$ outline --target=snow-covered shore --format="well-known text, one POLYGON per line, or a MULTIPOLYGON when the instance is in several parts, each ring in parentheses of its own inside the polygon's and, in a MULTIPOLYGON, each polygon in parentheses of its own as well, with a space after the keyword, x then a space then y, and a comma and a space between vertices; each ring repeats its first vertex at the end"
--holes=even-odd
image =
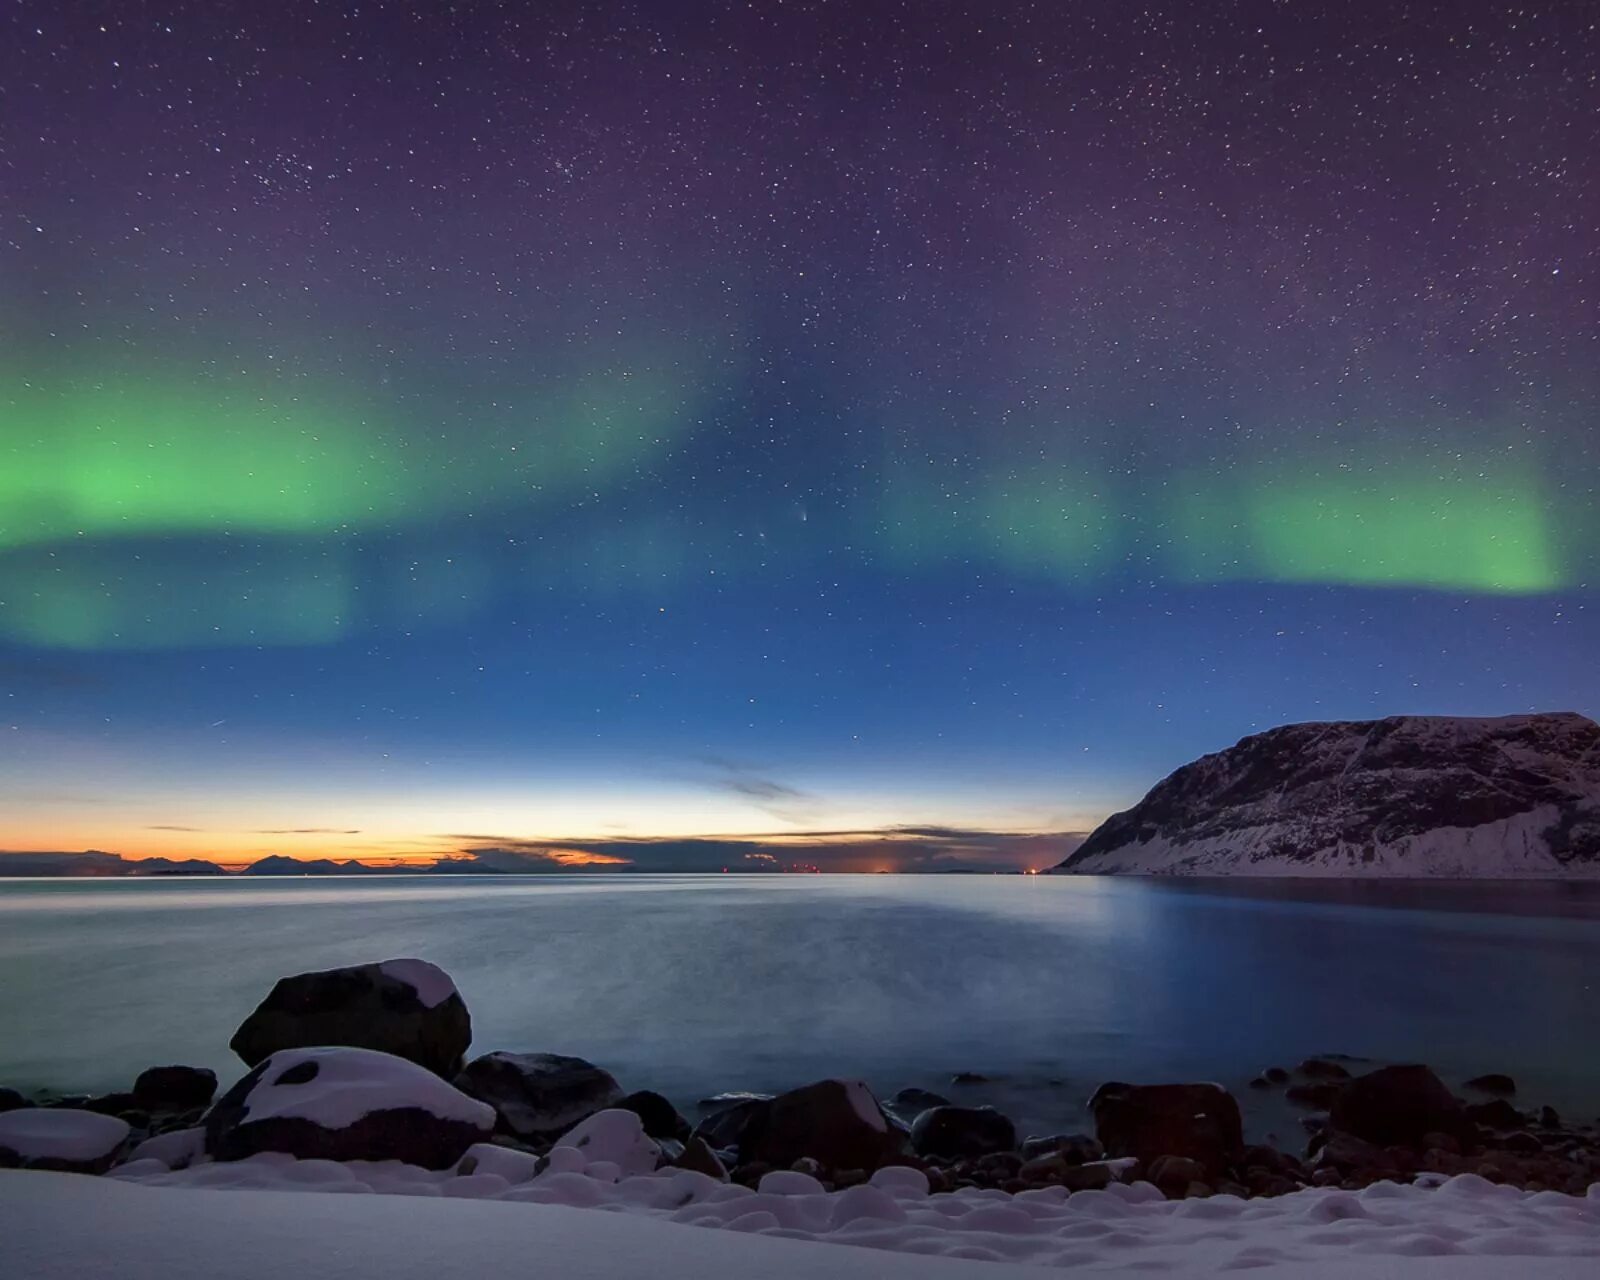
POLYGON ((1006 1197, 975 1190, 929 1197, 899 1170, 881 1186, 821 1195, 796 1183, 793 1191, 753 1191, 685 1173, 607 1183, 576 1173, 546 1175, 530 1186, 506 1187, 486 1174, 463 1178, 412 1170, 256 1159, 231 1167, 232 1191, 175 1175, 144 1185, 125 1179, 36 1172, 0 1172, 0 1271, 31 1280, 71 1280, 112 1274, 130 1280, 270 1280, 299 1275, 326 1280, 435 1280, 442 1275, 503 1275, 528 1270, 578 1280, 650 1275, 660 1280, 756 1275, 772 1280, 957 1280, 1080 1272, 1200 1277, 1248 1270, 1266 1280, 1445 1280, 1496 1280, 1513 1272, 1522 1280, 1565 1280, 1595 1275, 1600 1258, 1600 1190, 1584 1198, 1499 1188, 1467 1175, 1430 1190, 1382 1183, 1358 1194, 1318 1188, 1267 1200, 1167 1201, 1147 1185, 1104 1192, 1006 1197), (371 1194, 374 1185, 406 1194, 371 1194))

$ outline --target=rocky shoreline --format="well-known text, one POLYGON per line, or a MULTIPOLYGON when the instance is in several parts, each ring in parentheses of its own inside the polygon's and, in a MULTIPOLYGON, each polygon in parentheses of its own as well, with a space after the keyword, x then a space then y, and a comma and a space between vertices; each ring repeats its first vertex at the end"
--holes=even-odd
POLYGON ((494 1051, 469 1059, 471 1016, 449 976, 422 960, 398 960, 283 978, 240 1027, 230 1043, 249 1071, 218 1099, 216 1075, 208 1069, 164 1065, 142 1072, 127 1091, 93 1097, 31 1097, 0 1087, 0 1166, 101 1174, 235 1161, 259 1154, 338 1161, 398 1161, 428 1169, 532 1179, 574 1157, 615 1165, 618 1177, 678 1168, 754 1188, 783 1173, 831 1192, 865 1184, 882 1168, 919 1169, 932 1193, 980 1187, 1015 1194, 1054 1186, 1070 1193, 1148 1181, 1169 1198, 1279 1196, 1312 1186, 1359 1190, 1379 1182, 1431 1184, 1465 1173, 1521 1189, 1582 1194, 1600 1179, 1600 1127, 1517 1105, 1515 1080, 1499 1073, 1476 1077, 1459 1098, 1425 1065, 1371 1065, 1330 1055, 1267 1069, 1250 1084, 1306 1109, 1307 1144, 1301 1151, 1246 1141, 1238 1101, 1221 1085, 1199 1082, 1101 1085, 1089 1102, 1095 1132, 1022 1136, 1007 1115, 911 1087, 880 1101, 860 1082, 827 1078, 778 1095, 726 1094, 702 1100, 692 1122, 660 1093, 626 1090, 604 1067, 567 1055, 494 1051))

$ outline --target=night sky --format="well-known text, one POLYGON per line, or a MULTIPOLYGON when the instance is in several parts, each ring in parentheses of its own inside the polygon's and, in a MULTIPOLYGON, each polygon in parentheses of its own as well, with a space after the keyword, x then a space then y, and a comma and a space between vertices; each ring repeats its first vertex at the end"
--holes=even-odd
POLYGON ((1597 709, 1600 359, 1600 31, 1586 3, 917 3, 159 4, 4 0, 0 48, 0 848, 222 857, 435 855, 488 848, 617 866, 1047 864, 1178 763, 1284 720, 1597 709))

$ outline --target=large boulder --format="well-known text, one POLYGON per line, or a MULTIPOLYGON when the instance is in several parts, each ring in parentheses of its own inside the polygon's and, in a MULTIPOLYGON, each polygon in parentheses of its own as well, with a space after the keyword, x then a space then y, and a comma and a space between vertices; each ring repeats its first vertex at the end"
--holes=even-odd
POLYGON ((1182 1156, 1198 1162, 1215 1176, 1222 1174, 1243 1149, 1242 1119, 1236 1100, 1221 1085, 1206 1083, 1137 1086, 1118 1083, 1101 1086, 1090 1102, 1098 1137, 1109 1157, 1135 1157, 1148 1166, 1162 1155, 1182 1156))
POLYGON ((1017 1135, 1013 1121, 991 1107, 967 1107, 944 1105, 923 1110, 912 1123, 910 1139, 913 1151, 919 1155, 949 1158, 964 1158, 1017 1149, 1017 1135))
POLYGON ((876 1170, 902 1153, 903 1134, 893 1126, 867 1087, 860 1082, 827 1079, 775 1096, 757 1120, 747 1127, 738 1144, 741 1162, 759 1162, 784 1169, 803 1157, 811 1157, 827 1169, 876 1170))
POLYGON ((249 1067, 282 1049, 347 1045, 402 1057, 447 1078, 459 1070, 471 1040, 470 1015, 450 977, 431 963, 415 959, 398 959, 289 976, 278 981, 269 994, 236 1031, 229 1045, 249 1067))
POLYGON ((633 1112, 640 1118, 645 1132, 651 1138, 683 1141, 690 1135, 691 1127, 666 1097, 653 1091, 644 1090, 632 1093, 622 1098, 616 1105, 620 1109, 633 1112))
POLYGON ((146 1069, 136 1079, 132 1095, 137 1106, 149 1112, 182 1112, 207 1107, 212 1100, 217 1087, 217 1075, 209 1069, 184 1066, 165 1066, 146 1069))
POLYGON ((553 1054, 522 1054, 495 1051, 473 1060, 455 1077, 454 1084, 459 1090, 493 1107, 502 1130, 530 1142, 556 1137, 595 1113, 618 1105, 625 1096, 617 1081, 608 1072, 582 1058, 553 1054))
POLYGON ((108 1170, 131 1134, 130 1124, 118 1118, 84 1110, 28 1107, 0 1114, 0 1168, 21 1168, 97 1174, 108 1170))
POLYGON ((454 1165, 469 1147, 489 1136, 495 1125, 495 1112, 412 1061, 372 1050, 344 1047, 281 1049, 259 1064, 221 1097, 205 1118, 205 1150, 214 1160, 237 1160, 265 1151, 286 1153, 303 1159, 400 1161, 436 1170, 454 1165))
POLYGON ((0 1087, 0 1113, 32 1107, 34 1103, 17 1090, 0 1087))
POLYGON ((748 1136, 760 1128, 771 1108, 773 1099, 767 1097, 751 1095, 717 1108, 702 1119, 693 1131, 690 1141, 698 1138, 711 1148, 720 1151, 743 1148, 748 1136))
POLYGON ((1378 1145, 1414 1144, 1430 1133, 1444 1133, 1468 1143, 1475 1139, 1475 1128, 1464 1107, 1432 1071, 1422 1064, 1386 1066, 1347 1082, 1332 1103, 1329 1120, 1332 1127, 1378 1145))

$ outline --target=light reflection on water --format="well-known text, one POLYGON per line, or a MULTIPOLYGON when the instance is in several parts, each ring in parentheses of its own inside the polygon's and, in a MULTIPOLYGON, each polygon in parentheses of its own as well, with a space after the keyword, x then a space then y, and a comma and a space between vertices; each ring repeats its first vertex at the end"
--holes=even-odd
POLYGON ((429 957, 454 975, 474 1015, 475 1047, 582 1053, 610 1067, 628 1088, 657 1087, 685 1105, 718 1088, 781 1088, 826 1074, 861 1075, 884 1093, 912 1083, 947 1091, 951 1072, 974 1069, 996 1079, 961 1095, 1004 1106, 1028 1129, 1082 1124, 1082 1099, 1103 1079, 1217 1078, 1237 1089, 1263 1125, 1289 1133, 1289 1116, 1241 1086, 1264 1065, 1329 1051, 1429 1061, 1455 1077, 1505 1069, 1522 1079, 1524 1098, 1587 1114, 1600 1110, 1600 885, 1280 884, 1026 877, 577 876, 0 883, 0 1084, 94 1090, 125 1087, 142 1067, 171 1060, 214 1066, 227 1081, 243 1070, 225 1048, 234 1027, 281 974, 401 954, 429 957))

